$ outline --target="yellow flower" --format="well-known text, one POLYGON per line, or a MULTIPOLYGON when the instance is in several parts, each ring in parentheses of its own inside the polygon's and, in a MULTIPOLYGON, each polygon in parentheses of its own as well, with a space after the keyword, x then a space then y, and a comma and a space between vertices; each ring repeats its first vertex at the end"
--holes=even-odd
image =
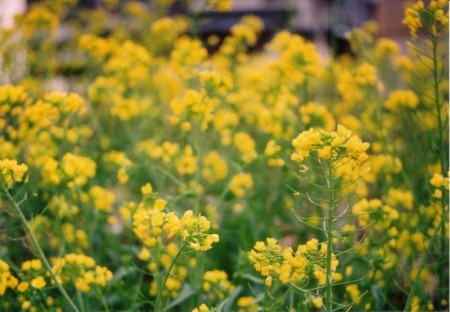
POLYGON ((144 195, 148 195, 152 194, 153 190, 152 185, 150 183, 146 183, 145 185, 141 187, 141 193, 144 195))
POLYGON ((89 178, 95 177, 96 171, 96 165, 94 161, 87 157, 81 156, 76 155, 71 153, 66 153, 63 157, 61 161, 61 166, 64 173, 69 180, 68 184, 69 188, 71 188, 76 185, 80 186, 86 184, 89 178))
POLYGON ((292 160, 300 163, 311 158, 318 158, 330 162, 336 168, 336 174, 347 179, 356 179, 360 173, 357 169, 362 163, 368 159, 366 152, 371 144, 364 142, 357 136, 352 136, 351 131, 340 125, 338 125, 336 132, 317 131, 312 128, 302 132, 295 138, 291 141, 296 151, 290 155, 292 160))
POLYGON ((182 234, 183 240, 189 242, 189 245, 192 249, 200 251, 204 251, 208 250, 212 248, 212 243, 216 243, 219 242, 219 236, 216 234, 208 234, 210 227, 210 223, 205 216, 194 216, 193 211, 188 209, 184 214, 180 221, 179 232, 182 234))
POLYGON ((27 300, 23 302, 21 306, 21 309, 24 310, 28 310, 31 306, 31 302, 27 300))
POLYGON ((346 292, 350 294, 352 302, 357 305, 359 304, 361 300, 360 296, 360 292, 357 285, 356 284, 353 284, 346 286, 346 292))
POLYGON ((171 51, 171 64, 174 69, 181 77, 186 78, 193 75, 197 74, 199 72, 199 68, 198 68, 207 57, 207 51, 199 40, 193 39, 186 36, 184 36, 176 40, 175 44, 175 48, 171 51))
POLYGON ((209 312, 210 310, 206 304, 202 303, 198 308, 195 308, 191 311, 194 312, 209 312))
POLYGON ((325 146, 322 148, 317 150, 318 156, 323 159, 325 160, 329 160, 331 157, 332 147, 330 146, 325 146))
POLYGON ((377 79, 377 72, 375 67, 374 66, 367 63, 364 63, 358 67, 356 72, 355 81, 360 85, 373 85, 376 83, 377 79))
POLYGON ((115 198, 114 194, 106 189, 99 186, 94 186, 89 190, 89 194, 92 198, 95 206, 98 211, 108 212, 112 212, 113 208, 113 205, 115 198))
POLYGON ((202 175, 208 182, 212 183, 223 180, 227 177, 228 171, 228 165, 225 159, 222 158, 217 151, 210 151, 203 159, 203 168, 202 175))
POLYGON ((244 132, 237 132, 234 137, 233 140, 234 145, 236 146, 241 154, 241 159, 246 163, 248 163, 252 161, 257 155, 255 148, 255 143, 251 136, 248 134, 244 132))
POLYGON ((29 285, 27 282, 21 281, 23 282, 20 282, 17 286, 17 290, 20 292, 24 292, 28 289, 29 285))
POLYGON ((312 301, 313 301, 313 305, 317 308, 319 309, 322 308, 323 304, 323 301, 321 297, 314 297, 312 301))
POLYGON ((39 276, 31 280, 31 284, 34 288, 41 289, 45 287, 46 283, 45 279, 41 276, 39 276))
POLYGON ((399 48, 398 44, 394 41, 390 39, 382 38, 381 38, 376 42, 375 49, 375 54, 379 57, 383 57, 391 55, 397 55, 400 49, 399 48))
POLYGON ((5 184, 7 188, 11 188, 15 182, 22 182, 26 172, 28 171, 28 166, 24 164, 19 164, 16 160, 4 159, 0 161, 0 182, 5 184))
POLYGON ((126 171, 126 168, 124 167, 120 167, 117 173, 117 177, 119 181, 120 184, 126 184, 128 181, 129 177, 126 171))
POLYGON ((413 91, 409 90, 396 90, 391 92, 388 98, 384 104, 384 107, 394 112, 398 112, 403 108, 414 109, 418 106, 419 100, 417 96, 413 91))
POLYGON ((197 164, 197 158, 194 154, 192 147, 188 145, 189 146, 186 146, 183 152, 175 161, 175 165, 178 173, 182 175, 189 175, 194 173, 197 172, 198 167, 197 164))
POLYGON ((233 4, 233 0, 208 0, 209 3, 212 8, 217 10, 218 11, 227 11, 231 10, 232 4, 233 4))
POLYGON ((253 179, 251 174, 250 173, 244 174, 246 173, 237 173, 231 180, 229 186, 230 190, 235 196, 241 198, 245 196, 246 190, 252 189, 254 184, 253 183, 253 179))
POLYGON ((253 305, 256 304, 256 298, 251 296, 248 296, 244 297, 240 297, 237 302, 237 305, 240 307, 248 307, 253 305))

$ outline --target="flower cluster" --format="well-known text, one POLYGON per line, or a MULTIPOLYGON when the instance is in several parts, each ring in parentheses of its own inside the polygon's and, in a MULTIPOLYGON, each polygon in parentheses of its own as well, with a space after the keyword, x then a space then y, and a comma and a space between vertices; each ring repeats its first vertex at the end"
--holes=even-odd
POLYGON ((253 189, 254 183, 251 173, 237 173, 231 180, 229 186, 230 190, 236 197, 240 198, 245 196, 247 190, 253 189))
MULTIPOLYGON (((187 267, 175 262, 185 244, 196 251, 205 251, 212 248, 212 244, 219 241, 219 236, 216 234, 208 234, 210 227, 210 223, 205 216, 195 217, 192 210, 187 210, 180 219, 174 212, 168 212, 166 207, 167 203, 165 200, 158 198, 158 194, 153 192, 153 188, 151 184, 147 183, 140 189, 145 199, 136 207, 134 207, 135 211, 132 216, 133 220, 133 230, 144 246, 141 250, 138 256, 142 261, 149 262, 147 267, 149 271, 157 275, 161 268, 165 270, 171 270, 166 282, 164 286, 159 285, 157 281, 153 281, 150 286, 150 294, 154 296, 158 294, 159 287, 164 287, 161 295, 175 298, 179 293, 184 281, 187 276, 187 267), (179 243, 181 237, 183 244, 179 243)), ((129 209, 122 207, 122 216, 130 216, 129 209)))
MULTIPOLYGON (((271 287, 275 278, 284 284, 292 283, 304 287, 311 286, 309 281, 316 280, 318 285, 325 285, 326 277, 326 243, 319 244, 317 239, 311 239, 305 244, 299 246, 294 254, 292 248, 280 246, 274 238, 267 238, 265 242, 257 242, 249 254, 250 261, 254 263, 254 267, 261 275, 265 277, 265 285, 271 287)), ((332 270, 332 280, 339 281, 342 279, 342 275, 336 272, 339 262, 333 253, 331 266, 332 270)), ((310 298, 310 304, 317 307, 322 307, 322 298, 319 296, 310 298)))
POLYGON ((14 183, 23 181, 25 175, 28 170, 28 166, 24 164, 19 164, 16 160, 6 159, 2 159, 0 162, 0 178, 1 184, 4 184, 7 188, 11 188, 14 183))
POLYGON ((431 186, 434 188, 433 197, 436 198, 442 198, 443 195, 443 191, 446 191, 448 194, 449 188, 449 179, 448 174, 445 178, 442 174, 438 173, 434 173, 432 179, 431 177, 430 182, 431 186))
POLYGON ((182 237, 185 242, 189 242, 189 247, 195 250, 205 251, 211 249, 213 243, 219 242, 219 238, 218 234, 208 234, 210 227, 210 223, 205 216, 195 216, 192 210, 187 210, 181 218, 178 230, 182 237))
POLYGON ((8 264, 4 261, 0 259, 0 296, 4 295, 8 288, 10 289, 14 289, 18 284, 18 280, 17 279, 12 273, 8 264))
POLYGON ((425 26, 430 28, 431 33, 435 34, 436 36, 437 28, 444 27, 448 24, 448 2, 444 0, 432 0, 426 6, 423 1, 419 1, 410 7, 406 9, 405 15, 406 15, 403 21, 403 24, 407 25, 410 30, 411 37, 414 39, 418 38, 417 32, 425 26))
POLYGON ((330 162, 332 167, 336 169, 336 173, 340 176, 347 176, 353 174, 354 170, 361 165, 364 161, 368 159, 366 152, 370 145, 369 143, 361 141, 359 137, 352 135, 351 131, 340 125, 338 125, 336 132, 317 131, 312 128, 299 134, 292 142, 295 152, 291 155, 291 159, 301 164, 306 159, 310 158, 330 162))
POLYGON ((54 259, 53 270, 55 273, 57 278, 64 283, 74 283, 76 288, 85 293, 89 292, 93 286, 105 287, 112 278, 113 276, 112 272, 107 268, 96 264, 96 261, 92 258, 83 254, 68 254, 61 258, 54 259))
POLYGON ((213 271, 208 271, 204 273, 203 277, 203 281, 202 288, 209 302, 218 302, 229 296, 229 294, 236 288, 229 280, 226 272, 219 270, 211 270, 213 271))
POLYGON ((0 29, 0 137, 0 184, 3 190, 0 200, 0 241, 0 311, 61 311, 70 305, 81 310, 184 310, 205 311, 226 310, 244 312, 289 310, 388 309, 389 300, 379 300, 378 295, 395 296, 399 288, 406 291, 393 305, 404 310, 448 308, 448 130, 448 63, 445 57, 449 4, 442 0, 419 0, 406 10, 405 22, 415 40, 414 53, 405 53, 394 40, 382 38, 375 22, 367 22, 347 35, 353 55, 321 57, 319 47, 306 38, 288 31, 277 32, 267 45, 262 46, 268 25, 254 14, 236 21, 225 38, 197 33, 210 21, 202 18, 201 9, 229 10, 230 0, 154 0, 150 5, 142 1, 105 0, 95 9, 84 10, 75 0, 44 1, 31 5, 28 11, 16 17, 14 27, 0 29), (171 14, 184 5, 193 14, 182 16, 171 14), (39 253, 39 259, 25 260, 30 251, 39 253), (53 266, 56 278, 48 271, 46 257, 53 266), (96 265, 109 259, 108 268, 96 265), (299 192, 291 193, 300 179, 299 192), (240 251, 250 250, 248 257, 240 251))
MULTIPOLYGON (((290 247, 283 247, 278 244, 276 240, 272 238, 268 238, 266 242, 257 242, 250 253, 249 258, 254 264, 256 270, 266 277, 265 282, 267 286, 271 286, 273 277, 277 277, 284 284, 291 282, 296 283, 301 283, 307 281, 310 277, 311 272, 321 286, 325 284, 326 248, 326 244, 318 244, 317 239, 312 239, 303 245, 299 245, 295 254, 290 247)), ((339 262, 333 255, 332 268, 333 272, 335 271, 339 262)), ((341 279, 340 275, 336 274, 335 279, 341 279)))
POLYGON ((410 90, 394 90, 389 96, 384 105, 384 107, 394 112, 399 111, 403 108, 414 109, 418 106, 419 100, 416 94, 410 90))

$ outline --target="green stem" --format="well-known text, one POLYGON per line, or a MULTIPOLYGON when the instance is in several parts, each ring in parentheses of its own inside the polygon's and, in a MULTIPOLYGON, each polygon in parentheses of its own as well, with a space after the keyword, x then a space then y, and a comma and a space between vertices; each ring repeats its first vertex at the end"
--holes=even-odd
POLYGON ((188 186, 183 182, 177 178, 171 173, 165 169, 161 167, 156 165, 152 165, 152 167, 158 170, 167 176, 168 178, 181 187, 188 189, 188 186))
POLYGON ((59 280, 56 276, 51 265, 50 264, 39 244, 26 219, 19 206, 15 200, 9 192, 5 185, 2 185, 3 190, 7 198, 13 206, 14 209, 18 215, 20 220, 31 240, 33 245, 37 252, 38 256, 46 268, 48 270, 58 289, 62 295, 67 301, 73 310, 79 312, 78 308, 67 293, 65 289, 62 285, 59 280))
POLYGON ((83 300, 82 295, 79 289, 77 287, 76 291, 77 299, 79 303, 81 312, 85 312, 86 310, 84 306, 84 304, 83 300))
MULTIPOLYGON (((441 108, 439 85, 440 83, 438 73, 438 61, 437 48, 438 40, 437 36, 432 35, 432 42, 433 70, 433 74, 434 94, 436 106, 438 123, 438 130, 439 148, 441 168, 441 172, 444 177, 448 169, 445 145, 444 141, 443 132, 443 128, 444 128, 442 119, 441 108)), ((439 262, 445 264, 448 259, 448 255, 447 246, 446 231, 445 226, 442 226, 441 231, 441 254, 446 258, 439 262)), ((439 274, 438 282, 440 295, 444 298, 445 294, 445 290, 448 285, 447 278, 448 278, 447 274, 443 274, 441 271, 442 274, 439 274)), ((443 208, 445 207, 446 203, 443 195, 441 199, 441 204, 443 208)), ((446 220, 448 217, 443 209, 442 220, 446 220)), ((444 266, 448 268, 448 265, 444 266)))
POLYGON ((336 203, 335 196, 335 190, 333 169, 332 164, 328 163, 328 172, 327 181, 329 189, 328 211, 326 232, 327 240, 326 268, 326 311, 332 311, 332 259, 333 241, 333 232, 334 212, 336 203))
POLYGON ((295 293, 294 293, 293 289, 290 288, 289 305, 289 311, 295 311, 294 306, 294 302, 295 298, 294 297, 295 293))
POLYGON ((267 286, 265 286, 265 291, 263 303, 263 310, 264 312, 268 311, 267 307, 269 299, 269 287, 267 286))
POLYGON ((109 310, 107 302, 105 297, 100 287, 100 285, 96 285, 97 287, 97 291, 102 302, 103 306, 105 310, 103 311, 108 312, 111 310, 109 310))
POLYGON ((184 241, 180 249, 175 256, 172 261, 167 271, 162 284, 160 286, 158 290, 155 307, 154 306, 155 310, 153 311, 157 312, 161 311, 161 308, 159 308, 160 302, 161 304, 162 294, 168 279, 175 264, 178 258, 183 250, 187 245, 189 240, 185 240, 187 241, 184 241))
POLYGON ((441 105, 439 87, 440 83, 438 73, 438 63, 437 48, 438 38, 435 36, 432 37, 433 59, 433 74, 434 94, 437 112, 438 126, 438 136, 440 148, 440 152, 441 172, 444 177, 447 172, 447 167, 444 138, 443 137, 443 125, 441 109, 441 105))
POLYGON ((138 281, 135 286, 134 288, 133 295, 131 301, 130 307, 132 310, 135 309, 136 304, 139 293, 140 287, 142 285, 143 275, 140 271, 138 281))

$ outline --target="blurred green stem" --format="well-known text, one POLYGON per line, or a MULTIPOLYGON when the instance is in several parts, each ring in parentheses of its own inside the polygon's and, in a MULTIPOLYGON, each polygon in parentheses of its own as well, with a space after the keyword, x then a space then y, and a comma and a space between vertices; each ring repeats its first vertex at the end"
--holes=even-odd
POLYGON ((51 277, 54 281, 57 287, 61 294, 67 301, 73 310, 79 312, 78 308, 67 293, 66 291, 55 274, 52 267, 40 246, 39 242, 38 242, 36 237, 32 231, 23 213, 18 204, 10 193, 6 186, 7 185, 2 185, 3 191, 7 199, 12 205, 20 220, 25 230, 29 236, 36 251, 38 256, 46 268, 49 272, 51 277))
POLYGON ((336 198, 334 180, 334 169, 332 163, 328 162, 327 165, 327 182, 329 190, 328 211, 326 232, 327 240, 326 268, 326 303, 325 307, 328 312, 332 311, 332 266, 333 234, 334 212, 336 205, 336 198))
POLYGON ((443 135, 444 128, 442 119, 440 94, 439 87, 441 81, 440 80, 438 72, 438 58, 437 51, 438 37, 433 35, 431 41, 432 39, 432 46, 433 52, 432 50, 433 66, 433 74, 434 94, 436 106, 438 123, 438 131, 439 147, 441 167, 441 172, 444 177, 448 169, 445 146, 443 135))
POLYGON ((98 284, 96 289, 100 298, 102 303, 105 310, 105 312, 109 312, 110 311, 105 297, 99 285, 98 284))
POLYGON ((157 312, 161 311, 160 305, 162 297, 162 294, 165 287, 168 279, 171 274, 171 272, 178 258, 181 254, 182 252, 189 242, 188 240, 185 240, 179 250, 170 264, 169 268, 168 268, 163 281, 158 290, 154 311, 157 312))
POLYGON ((76 291, 77 299, 80 306, 80 308, 81 312, 86 312, 86 309, 85 309, 83 300, 82 295, 79 289, 77 287, 76 291))
POLYGON ((264 297, 263 304, 263 311, 265 312, 270 310, 268 310, 269 294, 269 286, 265 285, 264 297))
MULTIPOLYGON (((438 72, 438 57, 437 48, 439 39, 437 35, 431 35, 432 45, 433 71, 434 94, 437 113, 438 125, 438 132, 439 148, 441 168, 441 173, 444 177, 448 170, 447 158, 443 133, 445 127, 442 119, 441 106, 441 101, 439 87, 441 81, 438 72)), ((447 239, 445 226, 441 226, 441 254, 443 258, 438 262, 443 266, 448 267, 448 252, 447 247, 448 243, 447 239)), ((441 299, 444 299, 446 295, 446 287, 448 290, 448 276, 441 271, 439 275, 439 290, 441 299)), ((448 216, 445 209, 446 203, 442 195, 441 202, 443 210, 441 218, 443 220, 447 220, 448 216)))

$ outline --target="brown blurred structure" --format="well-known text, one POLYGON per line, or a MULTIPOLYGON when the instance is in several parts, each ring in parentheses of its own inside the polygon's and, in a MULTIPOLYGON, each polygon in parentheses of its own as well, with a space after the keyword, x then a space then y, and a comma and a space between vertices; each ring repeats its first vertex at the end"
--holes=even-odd
MULTIPOLYGON (((267 28, 263 35, 265 42, 276 31, 286 28, 309 38, 322 46, 324 51, 331 37, 335 38, 341 46, 345 46, 345 33, 352 28, 360 26, 366 21, 373 20, 379 23, 380 36, 391 38, 397 41, 403 46, 408 37, 408 31, 402 23, 405 7, 407 0, 233 0, 232 12, 225 13, 215 12, 207 12, 201 13, 207 22, 203 23, 201 31, 204 36, 215 33, 222 37, 227 34, 231 25, 237 21, 237 17, 247 14, 254 14, 264 18, 267 28)), ((26 10, 26 4, 30 5, 41 0, 0 0, 0 17, 9 24, 12 19, 10 15, 15 10, 9 9, 13 3, 22 3, 20 10, 26 10)), ((79 6, 94 8, 101 6, 101 0, 79 0, 79 6)), ((206 0, 194 0, 190 2, 190 11, 201 10, 201 6, 206 0)), ((178 4, 183 4, 185 14, 189 13, 188 7, 185 0, 177 0, 178 4)), ((138 0, 148 4, 151 9, 152 0, 138 0)), ((177 8, 173 8, 178 10, 171 13, 182 13, 177 8)))
POLYGON ((387 37, 397 40, 401 43, 405 42, 408 35, 408 30, 402 23, 407 0, 293 0, 289 1, 271 0, 235 0, 233 4, 233 10, 275 9, 286 8, 294 10, 296 14, 292 22, 295 31, 316 39, 333 31, 338 38, 343 38, 346 31, 350 30, 351 28, 360 26, 365 22, 372 19, 378 23, 381 37, 387 37))
POLYGON ((385 37, 393 38, 406 37, 408 36, 408 30, 406 26, 401 23, 404 17, 404 12, 408 1, 404 0, 398 0, 394 1, 386 0, 378 0, 375 9, 374 15, 375 19, 378 23, 380 28, 380 36, 385 37))

